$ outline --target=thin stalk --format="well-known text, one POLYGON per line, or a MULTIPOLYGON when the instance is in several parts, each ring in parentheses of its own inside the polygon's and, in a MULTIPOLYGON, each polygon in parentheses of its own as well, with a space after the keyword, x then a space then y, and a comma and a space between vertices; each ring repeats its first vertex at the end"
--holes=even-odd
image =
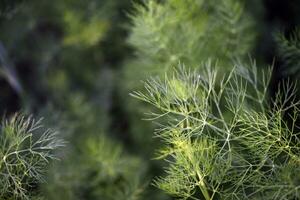
POLYGON ((199 172, 200 171, 197 171, 197 175, 200 181, 200 184, 198 185, 205 199, 206 200, 211 200, 211 199, 206 186, 204 182, 203 178, 199 172))
MULTIPOLYGON (((198 185, 205 199, 206 200, 211 200, 211 199, 206 186, 204 180, 204 178, 199 171, 200 170, 196 170, 196 173, 200 182, 200 184, 198 185)), ((186 121, 186 126, 185 128, 190 126, 189 118, 187 116, 186 121)), ((189 137, 189 141, 191 145, 191 140, 189 137)), ((187 111, 186 116, 189 111, 188 108, 187 111)), ((189 158, 190 160, 192 159, 190 158, 189 158)))

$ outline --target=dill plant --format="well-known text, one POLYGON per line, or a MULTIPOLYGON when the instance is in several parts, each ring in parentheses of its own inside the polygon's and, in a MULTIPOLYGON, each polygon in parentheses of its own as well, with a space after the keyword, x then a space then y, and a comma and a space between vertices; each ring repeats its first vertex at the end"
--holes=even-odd
POLYGON ((48 183, 44 185, 44 193, 48 200, 64 199, 68 200, 87 199, 97 199, 116 200, 118 199, 133 200, 141 199, 144 191, 144 185, 142 181, 144 174, 144 166, 141 161, 141 160, 136 157, 125 154, 121 145, 112 141, 112 140, 105 135, 101 134, 96 136, 89 136, 81 140, 81 146, 69 153, 63 162, 56 163, 50 168, 50 172, 48 178, 48 183))
POLYGON ((227 67, 230 67, 231 59, 235 57, 244 57, 251 50, 255 36, 253 29, 254 22, 251 16, 245 9, 244 2, 240 0, 215 1, 193 0, 182 1, 178 0, 160 1, 150 0, 142 4, 135 4, 135 12, 129 16, 132 22, 132 30, 128 40, 129 44, 135 47, 137 56, 145 61, 143 68, 146 69, 146 64, 152 65, 152 70, 157 71, 170 67, 178 62, 179 60, 187 64, 191 67, 197 68, 199 62, 210 57, 217 58, 227 67), (164 64, 163 67, 159 64, 164 64))
POLYGON ((49 129, 45 129, 42 127, 41 120, 35 120, 32 116, 27 117, 21 114, 17 114, 7 120, 3 120, 0 129, 0 195, 1 199, 33 199, 33 194, 37 195, 36 189, 38 184, 44 181, 44 173, 49 162, 55 158, 53 151, 63 145, 63 141, 58 138, 56 132, 49 129))
MULTIPOLYGON (((128 44, 134 48, 135 58, 128 61, 123 69, 124 83, 123 95, 126 95, 133 90, 142 90, 143 88, 139 81, 144 80, 150 75, 156 75, 163 77, 165 72, 169 70, 180 61, 192 68, 199 69, 202 67, 199 63, 210 58, 217 59, 222 64, 223 70, 231 69, 231 60, 236 58, 243 59, 252 50, 255 39, 253 17, 248 13, 243 0, 210 1, 196 0, 168 0, 166 1, 151 0, 134 4, 134 9, 129 15, 131 22, 131 31, 128 38, 128 44)), ((129 120, 134 125, 130 126, 132 137, 139 146, 148 152, 152 152, 153 146, 158 144, 153 142, 150 134, 155 127, 150 124, 140 121, 142 114, 150 108, 132 99, 128 99, 126 111, 129 113, 129 120)))
POLYGON ((300 45, 300 30, 298 26, 290 35, 286 35, 282 32, 277 32, 275 35, 275 41, 277 45, 277 53, 279 58, 282 63, 281 71, 283 72, 283 75, 288 76, 295 75, 299 75, 299 71, 300 45))
POLYGON ((158 151, 157 159, 164 159, 168 164, 164 176, 156 178, 154 183, 157 187, 174 196, 183 199, 207 200, 222 199, 300 199, 300 152, 299 129, 296 122, 299 118, 299 102, 295 100, 296 87, 291 83, 281 84, 281 89, 273 100, 268 98, 268 86, 270 82, 271 69, 266 71, 258 70, 254 61, 248 65, 241 63, 237 63, 231 72, 224 74, 219 74, 216 64, 210 61, 202 64, 203 73, 188 71, 182 66, 172 74, 167 74, 164 79, 152 78, 145 82, 146 92, 133 92, 133 96, 156 107, 156 112, 149 113, 149 120, 155 120, 163 118, 166 123, 160 124, 160 128, 155 131, 155 135, 165 143, 164 147, 158 151), (286 122, 287 117, 291 123, 286 122))
MULTIPOLYGON (((59 199, 70 200, 93 199, 118 200, 120 199, 129 200, 143 199, 144 192, 147 168, 145 162, 138 157, 127 153, 123 145, 116 141, 109 135, 108 120, 103 111, 99 109, 99 106, 90 102, 81 94, 70 94, 68 99, 66 99, 66 111, 53 120, 56 126, 60 126, 68 143, 65 151, 61 153, 59 162, 52 162, 46 177, 47 182, 41 186, 46 200, 55 200, 59 199)), ((58 113, 57 109, 51 108, 44 113, 58 113)))

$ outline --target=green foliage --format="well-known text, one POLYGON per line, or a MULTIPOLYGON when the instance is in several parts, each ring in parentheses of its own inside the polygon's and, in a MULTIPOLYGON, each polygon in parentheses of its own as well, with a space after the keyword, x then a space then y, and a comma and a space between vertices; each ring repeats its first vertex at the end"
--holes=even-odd
POLYGON ((127 63, 125 70, 125 76, 128 88, 133 89, 138 88, 136 83, 140 80, 144 79, 149 75, 162 75, 175 64, 182 62, 193 68, 201 68, 200 63, 208 59, 215 59, 222 65, 224 69, 231 69, 231 60, 237 58, 242 59, 248 55, 251 51, 255 36, 253 29, 253 19, 245 10, 243 1, 237 0, 231 0, 218 2, 214 1, 193 0, 185 1, 176 0, 162 1, 149 0, 144 4, 135 4, 135 12, 130 15, 132 23, 132 30, 128 40, 129 44, 135 48, 137 57, 134 61, 127 63))
MULTIPOLYGON (((168 71, 179 62, 184 63, 192 68, 203 68, 200 63, 210 58, 217 60, 222 66, 224 71, 231 68, 231 60, 237 58, 242 59, 247 56, 247 53, 251 52, 254 39, 253 26, 253 20, 249 14, 245 10, 243 1, 237 0, 217 1, 189 0, 187 1, 175 0, 162 1, 150 0, 142 4, 135 4, 135 10, 129 16, 132 22, 132 28, 128 39, 128 43, 135 48, 136 58, 127 62, 124 71, 124 83, 125 81, 124 95, 133 90, 142 90, 142 85, 139 80, 144 80, 151 75, 163 76, 168 71)), ((150 109, 144 105, 132 100, 128 100, 128 106, 127 110, 132 124, 131 132, 136 143, 145 148, 149 146, 148 151, 151 152, 152 146, 158 144, 151 141, 150 133, 154 127, 144 122, 140 122, 141 114, 150 109)))
POLYGON ((151 121, 162 118, 167 119, 167 123, 162 125, 156 132, 156 136, 163 140, 166 146, 159 151, 158 159, 164 158, 169 164, 165 171, 166 175, 155 180, 155 185, 170 194, 183 199, 203 199, 207 200, 220 199, 298 199, 300 192, 300 148, 299 131, 295 121, 299 119, 299 102, 295 100, 296 87, 291 84, 287 83, 282 86, 283 90, 278 92, 276 98, 272 101, 268 101, 267 89, 270 81, 271 69, 267 72, 258 70, 253 62, 248 68, 245 64, 237 63, 231 72, 220 77, 215 65, 211 61, 202 65, 206 72, 201 73, 188 71, 183 68, 170 75, 166 76, 164 80, 156 79, 151 79, 145 83, 146 92, 134 92, 133 96, 156 107, 158 111, 149 113, 151 121), (286 122, 286 118, 290 119, 291 123, 286 122))
POLYGON ((282 71, 284 76, 293 75, 298 75, 299 73, 300 67, 300 29, 296 29, 289 37, 285 36, 284 33, 277 33, 275 36, 275 40, 277 44, 277 50, 279 57, 279 59, 283 62, 283 66, 282 71))
POLYGON ((118 199, 133 200, 140 199, 143 191, 144 185, 141 183, 143 175, 145 169, 139 159, 122 153, 123 149, 120 145, 113 142, 104 135, 101 135, 97 137, 87 137, 81 142, 81 146, 77 150, 73 150, 64 160, 64 161, 53 166, 49 178, 49 183, 45 185, 46 199, 64 199, 68 200, 85 199, 104 199, 111 200, 118 199))
POLYGON ((95 16, 90 17, 87 22, 79 18, 79 17, 83 17, 82 15, 78 15, 78 12, 70 10, 66 10, 64 13, 64 21, 66 25, 66 30, 67 34, 64 39, 64 44, 68 45, 81 44, 88 46, 91 46, 96 44, 103 38, 103 34, 106 32, 107 26, 105 22, 101 21, 101 17, 99 20, 99 17, 95 16), (86 28, 81 28, 84 27, 86 28))
MULTIPOLYGON (((68 141, 63 151, 52 152, 62 144, 55 133, 39 127, 40 122, 21 115, 6 121, 0 127, 0 199, 8 200, 31 199, 42 200, 79 199, 126 200, 147 199, 151 200, 170 199, 167 194, 186 199, 299 199, 299 163, 298 104, 290 93, 295 93, 295 88, 290 85, 279 86, 283 90, 272 103, 267 91, 270 74, 256 69, 254 62, 249 68, 244 68, 245 57, 252 52, 259 27, 254 28, 254 21, 248 10, 252 6, 252 15, 258 15, 259 0, 248 1, 242 0, 139 0, 131 5, 131 0, 51 0, 1 0, 0 5, 0 90, 0 112, 22 109, 47 117, 42 123, 61 131, 60 137, 68 141), (159 113, 151 112, 149 117, 159 125, 139 121, 142 113, 152 110, 151 103, 159 113), (193 69, 200 69, 201 73, 179 69, 172 75, 172 66, 182 62, 193 69), (128 91, 141 90, 135 96, 149 103, 138 102, 128 96, 128 91), (158 75, 158 79, 154 78, 147 82, 145 91, 139 81, 150 75, 158 75), (153 183, 166 193, 148 185, 148 179, 158 175, 153 183), (155 126, 159 128, 156 133, 161 142, 154 141, 151 133, 155 126), (159 149, 157 157, 159 161, 150 160, 155 149, 159 149), (231 72, 223 74, 233 68, 232 60, 241 60, 231 72), (209 59, 217 61, 218 65, 211 62, 200 64, 209 59), (160 175, 165 168, 165 176, 160 175)), ((298 31, 292 36, 278 36, 279 51, 285 66, 286 75, 298 73, 298 44, 299 36, 298 31)), ((264 21, 258 17, 255 24, 270 29, 264 21)))
POLYGON ((238 0, 232 0, 219 2, 198 0, 181 1, 177 0, 164 1, 161 3, 151 0, 142 5, 136 5, 136 12, 131 17, 133 25, 132 32, 129 38, 129 43, 136 48, 139 57, 151 63, 157 70, 161 70, 161 62, 167 68, 180 60, 192 67, 199 67, 199 63, 209 58, 216 58, 225 63, 225 66, 229 67, 226 63, 238 56, 244 56, 250 52, 253 39, 253 34, 251 30, 251 18, 244 11, 244 7, 242 2, 238 0))
POLYGON ((57 133, 49 129, 45 130, 41 124, 41 120, 36 121, 31 117, 27 117, 21 114, 17 114, 8 120, 4 120, 1 127, 0 138, 0 195, 1 199, 31 199, 31 195, 36 193, 36 188, 39 183, 44 181, 44 174, 50 161, 56 158, 53 151, 62 146, 63 144, 62 140, 58 139, 57 133))
MULTIPOLYGON (((143 194, 146 184, 141 181, 146 181, 145 174, 148 168, 140 158, 126 154, 124 148, 118 143, 102 133, 107 131, 107 120, 99 106, 85 99, 83 95, 79 94, 69 94, 69 98, 65 99, 64 104, 64 110, 60 116, 51 116, 55 119, 50 119, 55 126, 60 126, 68 143, 64 151, 60 153, 60 161, 52 164, 46 178, 47 182, 42 186, 45 199, 54 200, 64 199, 68 200, 85 199, 126 199, 131 200, 140 199, 143 194)), ((55 108, 50 108, 44 113, 59 113, 55 108)))
POLYGON ((117 38, 121 37, 124 31, 120 24, 125 19, 121 18, 119 10, 129 5, 129 1, 109 0, 92 0, 88 2, 80 0, 70 0, 62 1, 58 0, 48 1, 42 1, 36 0, 28 1, 20 0, 4 1, 5 6, 0 8, 13 7, 19 8, 8 18, 0 18, 1 24, 0 41, 7 53, 10 63, 16 70, 16 74, 20 74, 20 81, 25 92, 21 94, 24 105, 29 106, 39 106, 39 99, 47 92, 46 98, 52 101, 56 101, 58 96, 63 99, 70 90, 79 90, 83 91, 89 95, 101 84, 101 75, 105 69, 111 67, 124 53, 125 46, 122 42, 117 42, 117 38))

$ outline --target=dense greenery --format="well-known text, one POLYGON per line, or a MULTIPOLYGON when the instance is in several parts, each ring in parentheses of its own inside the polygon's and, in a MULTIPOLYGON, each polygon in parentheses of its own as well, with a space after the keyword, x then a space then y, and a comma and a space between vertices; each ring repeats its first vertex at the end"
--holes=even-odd
POLYGON ((159 158, 165 158, 170 166, 165 170, 167 175, 156 180, 155 184, 160 188, 168 193, 182 198, 201 199, 295 199, 299 198, 300 162, 300 142, 296 122, 299 117, 299 102, 293 100, 296 90, 295 86, 287 83, 283 86, 283 93, 279 92, 273 102, 269 103, 267 99, 267 88, 270 81, 270 73, 264 73, 259 77, 257 68, 253 63, 251 68, 246 68, 242 65, 238 64, 229 74, 218 80, 217 67, 208 62, 204 65, 205 73, 194 73, 182 70, 165 78, 163 81, 151 79, 145 83, 147 93, 135 92, 133 96, 149 103, 158 108, 161 112, 155 113, 150 113, 150 119, 168 118, 168 123, 162 125, 156 132, 157 136, 165 142, 167 146, 159 151, 159 158), (283 118, 287 113, 292 123, 287 125, 283 118))
POLYGON ((211 200, 222 199, 299 199, 300 179, 299 174, 300 167, 299 114, 297 84, 292 82, 299 76, 300 4, 295 1, 284 2, 279 0, 248 1, 244 0, 89 0, 1 0, 0 5, 0 110, 3 119, 0 128, 0 199, 9 200, 37 199, 42 200, 50 199, 153 200, 165 200, 174 198, 211 200))

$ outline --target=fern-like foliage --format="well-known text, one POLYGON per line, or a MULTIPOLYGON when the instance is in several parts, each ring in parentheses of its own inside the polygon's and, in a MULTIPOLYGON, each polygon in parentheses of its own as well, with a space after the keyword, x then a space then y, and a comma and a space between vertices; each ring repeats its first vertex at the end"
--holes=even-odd
POLYGON ((44 181, 43 175, 50 160, 56 159, 53 153, 54 150, 63 145, 63 141, 58 138, 56 132, 49 129, 45 130, 44 129, 41 124, 41 120, 37 121, 31 117, 27 117, 21 114, 16 114, 11 119, 3 121, 0 130, 0 199, 31 199, 31 195, 34 194, 37 187, 37 184, 44 181))
POLYGON ((279 33, 275 34, 275 40, 277 44, 277 50, 279 57, 279 58, 283 63, 283 69, 281 69, 283 73, 283 75, 298 75, 300 71, 300 29, 296 29, 290 36, 291 37, 286 37, 284 33, 279 33))
POLYGON ((237 0, 226 0, 228 1, 214 2, 213 6, 215 11, 215 13, 211 20, 210 24, 216 24, 214 28, 210 28, 209 32, 206 36, 213 39, 208 39, 208 45, 212 45, 214 42, 217 48, 212 50, 210 57, 214 56, 215 57, 222 60, 222 59, 230 63, 231 59, 236 58, 242 59, 251 51, 253 43, 255 38, 255 34, 253 30, 254 24, 253 20, 249 14, 245 10, 243 1, 237 0))
MULTIPOLYGON (((210 58, 218 60, 221 63, 224 70, 231 69, 231 60, 237 58, 243 59, 250 52, 254 43, 253 24, 253 20, 244 7, 243 0, 232 0, 220 1, 212 0, 208 1, 198 0, 166 0, 168 1, 149 0, 142 4, 135 4, 135 10, 130 15, 132 23, 131 32, 128 39, 129 44, 134 47, 136 55, 135 59, 128 62, 124 68, 125 86, 124 96, 133 90, 141 90, 143 85, 138 82, 144 80, 150 75, 157 75, 162 76, 175 65, 180 61, 186 64, 192 68, 198 69, 203 67, 199 63, 210 58)), ((134 124, 132 130, 133 138, 137 140, 144 148, 152 149, 150 134, 152 128, 149 124, 140 122, 141 116, 148 108, 133 100, 129 100, 127 109, 130 114, 131 123, 134 124)))
POLYGON ((62 199, 66 200, 93 199, 118 200, 118 199, 131 200, 135 200, 140 199, 144 190, 144 184, 141 183, 144 171, 143 168, 144 167, 140 159, 123 153, 123 148, 118 144, 114 142, 105 135, 98 135, 100 136, 87 137, 81 140, 81 146, 76 150, 70 153, 69 157, 65 158, 63 162, 57 163, 50 169, 49 183, 45 185, 45 189, 46 199, 53 200, 62 199))
POLYGON ((230 0, 219 2, 215 1, 191 0, 186 1, 172 0, 159 2, 151 0, 142 5, 136 5, 136 13, 130 16, 133 24, 131 36, 129 38, 129 43, 135 47, 139 56, 143 59, 147 58, 154 66, 157 62, 166 64, 162 66, 169 67, 180 60, 193 67, 199 67, 198 62, 209 57, 217 58, 226 63, 236 56, 243 56, 251 50, 251 43, 253 40, 253 34, 251 30, 251 26, 252 21, 249 15, 245 12, 243 4, 240 0, 230 0))
POLYGON ((270 79, 271 70, 265 71, 259 71, 253 61, 250 66, 238 62, 230 73, 220 76, 213 62, 206 62, 202 67, 206 71, 202 73, 188 71, 183 67, 172 74, 167 75, 163 80, 152 78, 145 83, 146 92, 133 92, 133 96, 156 107, 158 111, 149 113, 151 120, 163 118, 168 122, 156 130, 156 136, 165 142, 165 147, 159 151, 158 158, 164 158, 169 164, 165 171, 166 175, 155 180, 155 185, 170 194, 183 199, 207 200, 220 199, 273 199, 300 199, 300 135, 296 122, 299 116, 299 103, 293 99, 297 88, 291 84, 287 83, 282 86, 283 90, 279 91, 275 100, 268 100, 267 90, 270 79), (292 123, 287 123, 283 117, 289 117, 292 123))

